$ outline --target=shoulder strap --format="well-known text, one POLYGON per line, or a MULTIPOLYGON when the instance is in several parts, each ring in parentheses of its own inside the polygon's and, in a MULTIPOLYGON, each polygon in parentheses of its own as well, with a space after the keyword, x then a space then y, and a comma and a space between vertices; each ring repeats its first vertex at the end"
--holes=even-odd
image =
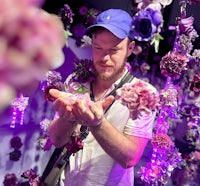
MULTIPOLYGON (((116 90, 120 88, 126 83, 131 82, 134 77, 131 75, 129 71, 128 71, 119 83, 115 88, 116 89, 112 90, 108 96, 113 95, 115 98, 116 94, 116 90)), ((113 101, 106 110, 105 113, 107 112, 114 102, 115 101, 113 101)))

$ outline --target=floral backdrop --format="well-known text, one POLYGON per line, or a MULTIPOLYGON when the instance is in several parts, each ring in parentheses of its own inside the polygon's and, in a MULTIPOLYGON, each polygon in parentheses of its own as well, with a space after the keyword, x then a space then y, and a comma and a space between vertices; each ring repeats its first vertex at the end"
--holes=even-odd
MULTIPOLYGON (((2 4, 0 14, 7 18, 0 25, 0 48, 0 71, 4 76, 0 75, 0 89, 4 100, 0 104, 1 137, 4 150, 0 151, 1 156, 0 165, 0 182, 4 185, 22 185, 26 180, 31 185, 39 185, 41 175, 54 149, 49 142, 46 130, 54 115, 51 103, 46 90, 51 86, 60 87, 68 74, 80 72, 79 77, 83 78, 85 66, 91 57, 91 38, 84 35, 87 26, 94 24, 95 16, 103 10, 90 6, 89 1, 79 2, 79 6, 74 6, 73 1, 67 1, 59 6, 55 14, 51 14, 47 7, 48 1, 44 2, 39 0, 20 0, 14 10, 12 4, 0 0, 2 4), (14 29, 11 33, 9 24, 14 22, 14 29), (34 26, 35 30, 30 28, 34 26)), ((132 28, 136 45, 132 55, 129 59, 129 69, 135 75, 153 84, 159 91, 159 112, 155 121, 154 134, 146 149, 143 156, 136 169, 136 185, 170 185, 174 184, 185 185, 200 185, 199 171, 200 157, 200 126, 199 122, 200 108, 200 80, 199 67, 200 57, 199 30, 196 29, 194 16, 188 13, 190 8, 194 6, 200 6, 200 1, 188 0, 173 1, 169 0, 162 1, 156 0, 135 0, 131 2, 131 10, 129 10, 133 17, 132 28), (174 3, 178 6, 178 12, 173 25, 167 25, 165 19, 166 9, 174 3)), ((128 86, 122 88, 119 94, 120 98, 126 95, 122 92, 129 88, 136 95, 138 88, 128 86)), ((145 105, 148 112, 155 107, 155 97, 152 97, 152 105, 145 105)), ((144 87, 139 91, 144 91, 144 87)), ((16 4, 15 0, 11 2, 16 4)))

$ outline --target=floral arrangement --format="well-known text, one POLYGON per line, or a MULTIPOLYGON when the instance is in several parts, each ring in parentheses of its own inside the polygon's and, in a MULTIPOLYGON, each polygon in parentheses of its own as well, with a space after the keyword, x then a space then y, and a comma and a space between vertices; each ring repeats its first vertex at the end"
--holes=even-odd
POLYGON ((152 140, 153 151, 151 161, 146 167, 142 167, 139 173, 143 181, 148 185, 163 185, 167 184, 169 177, 173 176, 174 181, 181 182, 181 180, 176 181, 176 170, 178 169, 183 170, 182 174, 186 175, 188 180, 194 179, 197 169, 195 163, 199 162, 198 158, 193 159, 193 153, 198 154, 197 148, 199 145, 199 117, 198 92, 198 77, 198 73, 199 55, 196 49, 194 53, 190 54, 193 49, 193 45, 192 43, 198 35, 193 26, 193 17, 186 18, 186 7, 187 3, 193 4, 195 2, 180 0, 180 16, 177 20, 177 28, 176 32, 177 34, 175 39, 173 51, 169 51, 160 61, 160 67, 161 73, 167 80, 164 89, 160 91, 161 105, 160 113, 157 119, 157 122, 155 126, 155 133, 152 140), (173 139, 169 132, 170 130, 170 123, 174 119, 180 122, 184 117, 188 121, 190 121, 188 125, 188 131, 185 137, 185 141, 189 146, 192 145, 191 153, 187 154, 181 154, 177 149, 173 141, 170 142, 170 138, 173 139))
MULTIPOLYGON (((199 72, 200 50, 193 49, 193 41, 199 36, 193 26, 194 18, 191 16, 186 18, 186 5, 200 5, 200 1, 187 0, 180 0, 180 17, 177 18, 176 36, 173 49, 161 58, 160 63, 161 74, 166 78, 166 83, 164 88, 160 91, 159 96, 160 100, 159 102, 160 112, 155 124, 154 133, 152 140, 152 144, 153 150, 151 160, 146 167, 143 166, 139 172, 142 181, 147 185, 165 185, 174 172, 178 169, 183 170, 183 174, 186 175, 188 180, 193 180, 197 173, 197 168, 200 162, 199 149, 200 143, 199 139, 200 131, 199 124, 200 106, 199 89, 200 77, 199 72), (173 141, 174 137, 171 132, 171 128, 176 126, 178 122, 182 121, 182 118, 186 118, 188 130, 184 138, 188 145, 192 147, 192 152, 185 154, 181 154, 173 141)), ((162 30, 162 16, 160 10, 171 3, 171 0, 162 1, 154 0, 152 1, 147 0, 143 1, 137 1, 139 10, 133 17, 134 22, 138 24, 143 22, 147 22, 148 27, 133 27, 137 33, 135 40, 149 42, 155 45, 158 50, 159 40, 163 38, 159 34, 162 30)), ((85 7, 81 7, 79 13, 82 18, 82 24, 76 24, 73 22, 74 12, 66 4, 59 14, 64 24, 65 33, 66 37, 73 36, 76 40, 77 46, 84 46, 91 41, 83 34, 86 27, 92 24, 99 11, 85 7)), ((140 103, 144 103, 146 98, 137 99, 133 105, 129 104, 132 100, 129 94, 124 94, 127 89, 134 93, 135 99, 144 90, 143 84, 138 83, 134 86, 128 84, 121 89, 118 94, 119 98, 122 102, 134 110, 137 106, 141 107, 137 115, 151 113, 157 106, 157 98, 150 90, 146 90, 150 97, 150 105, 146 104, 143 109, 140 103)), ((90 60, 85 59, 80 61, 75 61, 75 71, 71 77, 70 81, 75 81, 71 85, 72 92, 81 94, 88 90, 84 85, 85 82, 92 80, 93 71, 90 60)), ((47 128, 51 121, 46 118, 40 123, 42 134, 38 141, 43 150, 49 150, 52 144, 48 140, 47 128)), ((61 77, 52 71, 49 71, 50 84, 44 84, 43 90, 46 90, 44 99, 52 101, 48 95, 48 91, 47 87, 62 87, 64 85, 59 84, 61 77)), ((18 186, 19 182, 14 174, 6 174, 4 182, 5 186, 12 184, 18 186)), ((25 174, 24 178, 28 179, 29 183, 34 183, 34 178, 36 185, 40 183, 36 181, 38 174, 32 174, 35 176, 27 176, 31 174, 25 174)), ((150 67, 144 63, 141 67, 146 75, 150 67)), ((142 48, 140 48, 136 56, 142 52, 142 48)), ((81 148, 81 144, 78 143, 78 147, 81 148)), ((79 141, 74 138, 73 141, 79 141)), ((137 117, 134 114, 133 118, 137 117)))
MULTIPOLYGON (((38 7, 43 3, 39 0, 34 1, 30 0, 12 0, 8 2, 1 0, 0 2, 1 6, 0 21, 0 41, 1 45, 0 58, 0 67, 1 65, 0 74, 0 80, 1 88, 3 88, 7 85, 12 88, 12 91, 16 92, 26 86, 30 84, 34 81, 40 81, 43 77, 46 72, 51 69, 57 68, 63 64, 64 60, 64 55, 62 49, 65 43, 64 28, 62 23, 58 16, 48 13, 40 8, 38 7)), ((8 94, 12 94, 11 90, 6 89, 8 94)), ((8 104, 13 100, 9 100, 8 104)))

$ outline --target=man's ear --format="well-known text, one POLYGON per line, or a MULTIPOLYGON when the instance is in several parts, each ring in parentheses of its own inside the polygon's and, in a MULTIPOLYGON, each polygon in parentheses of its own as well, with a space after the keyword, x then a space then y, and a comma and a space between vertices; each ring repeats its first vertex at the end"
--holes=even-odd
POLYGON ((129 57, 132 53, 135 46, 135 41, 131 41, 128 46, 128 50, 127 57, 129 57))

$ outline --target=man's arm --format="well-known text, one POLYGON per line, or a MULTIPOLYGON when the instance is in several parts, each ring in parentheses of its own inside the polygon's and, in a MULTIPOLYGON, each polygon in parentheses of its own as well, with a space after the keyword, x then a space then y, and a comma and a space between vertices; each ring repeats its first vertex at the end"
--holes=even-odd
POLYGON ((95 138, 104 150, 108 154, 119 163, 122 167, 127 168, 131 167, 137 164, 145 148, 148 141, 148 138, 137 137, 125 134, 119 131, 115 128, 113 126, 104 116, 104 110, 110 105, 114 98, 108 97, 104 101, 94 102, 88 102, 80 101, 75 103, 73 107, 76 111, 75 116, 79 121, 83 125, 87 125, 95 138))
POLYGON ((101 146, 105 151, 107 153, 121 165, 122 167, 127 168, 134 166, 137 164, 141 157, 148 141, 148 139, 146 138, 138 137, 125 134, 120 132, 116 129, 105 119, 102 122, 99 126, 95 127, 90 127, 90 129, 93 135, 101 146))
POLYGON ((59 117, 55 119, 54 119, 48 129, 48 132, 52 143, 55 147, 59 148, 66 144, 69 141, 70 137, 75 129, 77 125, 72 122, 69 122, 69 121, 65 119, 67 118, 59 117))
POLYGON ((52 90, 51 88, 50 93, 56 99, 53 103, 53 106, 57 113, 56 117, 55 118, 52 122, 48 129, 48 132, 51 140, 54 146, 58 148, 63 146, 64 145, 69 141, 70 137, 75 129, 77 125, 73 117, 72 110, 71 106, 74 101, 72 96, 71 94, 60 91, 53 89, 52 90))

